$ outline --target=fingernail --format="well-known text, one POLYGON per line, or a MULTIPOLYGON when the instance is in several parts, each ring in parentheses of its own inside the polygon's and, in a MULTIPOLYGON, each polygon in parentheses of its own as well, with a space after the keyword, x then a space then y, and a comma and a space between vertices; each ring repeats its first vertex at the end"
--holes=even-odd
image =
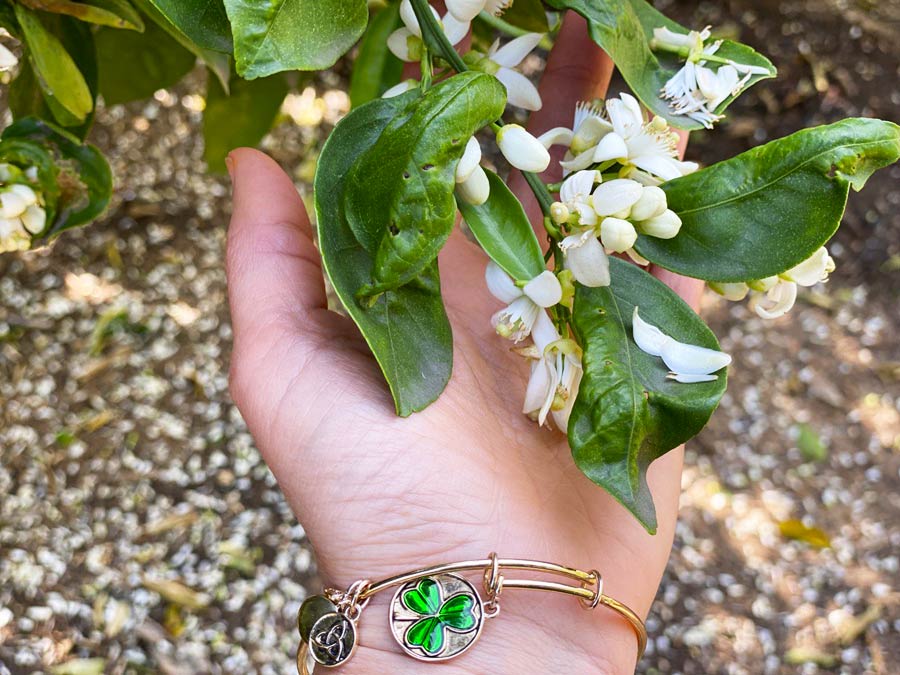
POLYGON ((230 153, 225 159, 225 164, 230 177, 233 182, 234 176, 234 170, 235 162, 230 153))

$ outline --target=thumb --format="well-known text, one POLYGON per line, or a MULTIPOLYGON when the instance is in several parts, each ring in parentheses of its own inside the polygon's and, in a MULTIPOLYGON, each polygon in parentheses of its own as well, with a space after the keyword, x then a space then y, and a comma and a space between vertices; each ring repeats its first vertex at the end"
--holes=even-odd
POLYGON ((265 427, 268 418, 262 411, 270 410, 291 376, 291 364, 303 362, 323 334, 322 326, 329 314, 319 256, 313 242, 311 225, 303 203, 292 181, 272 159, 255 150, 243 148, 231 152, 227 161, 233 184, 233 212, 228 234, 226 270, 234 340, 230 378, 233 397, 253 427, 265 427))

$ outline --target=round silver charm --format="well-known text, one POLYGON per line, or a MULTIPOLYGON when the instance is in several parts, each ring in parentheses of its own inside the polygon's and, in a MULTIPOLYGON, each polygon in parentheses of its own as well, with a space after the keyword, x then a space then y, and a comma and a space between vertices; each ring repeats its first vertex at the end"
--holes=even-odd
POLYGON ((322 615, 311 628, 308 644, 308 652, 317 663, 326 667, 336 667, 348 660, 354 652, 357 642, 356 625, 348 618, 337 611, 322 615))
POLYGON ((408 582, 399 588, 392 600, 390 618, 392 633, 404 652, 417 659, 428 661, 440 661, 458 656, 471 647, 480 635, 484 620, 484 610, 482 601, 474 586, 461 577, 453 574, 441 574, 408 582))

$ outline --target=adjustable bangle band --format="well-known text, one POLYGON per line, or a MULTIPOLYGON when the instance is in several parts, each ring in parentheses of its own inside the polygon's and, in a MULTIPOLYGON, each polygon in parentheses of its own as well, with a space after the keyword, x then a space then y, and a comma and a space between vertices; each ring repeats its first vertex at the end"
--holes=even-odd
POLYGON ((590 610, 602 605, 622 616, 634 630, 638 641, 638 661, 643 654, 648 639, 643 621, 626 605, 604 594, 602 578, 597 570, 585 571, 545 562, 521 559, 502 559, 492 552, 488 558, 432 566, 373 582, 366 580, 355 581, 346 591, 326 589, 323 595, 310 596, 300 607, 298 621, 301 643, 297 657, 299 675, 311 675, 317 665, 329 668, 339 666, 351 659, 358 641, 357 623, 371 598, 382 591, 397 587, 391 602, 389 620, 392 633, 403 651, 411 657, 424 661, 441 661, 456 657, 468 650, 480 636, 485 620, 499 615, 501 594, 505 589, 541 590, 576 596, 583 608, 590 610), (507 579, 503 573, 509 570, 521 570, 558 575, 577 581, 578 585, 535 579, 507 579), (482 571, 482 585, 487 599, 483 600, 474 586, 458 573, 482 571))

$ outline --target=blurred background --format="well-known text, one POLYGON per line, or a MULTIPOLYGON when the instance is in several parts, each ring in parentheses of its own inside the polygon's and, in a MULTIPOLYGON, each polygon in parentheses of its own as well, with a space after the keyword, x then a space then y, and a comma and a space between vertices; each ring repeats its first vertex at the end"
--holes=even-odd
MULTIPOLYGON (((200 68, 175 89, 159 91, 150 101, 100 109, 90 138, 112 162, 117 189, 113 205, 100 223, 63 235, 48 251, 0 256, 0 673, 291 673, 296 645, 295 614, 308 589, 317 589, 314 555, 227 394, 227 373, 231 342, 223 264, 230 189, 226 178, 207 173, 202 147, 200 68)), ((827 285, 804 293, 791 315, 768 323, 710 293, 704 311, 726 350, 736 357, 728 393, 709 427, 689 445, 681 519, 672 557, 648 624, 651 640, 640 673, 900 673, 900 165, 876 174, 861 195, 852 194, 843 226, 830 246, 838 268, 827 285)), ((769 55, 781 72, 740 98, 717 133, 693 133, 688 157, 709 164, 798 129, 851 116, 876 116, 900 122, 900 3, 895 0, 669 0, 656 6, 689 27, 712 25, 769 55)), ((263 145, 290 173, 308 200, 317 153, 336 121, 348 110, 348 61, 295 87, 263 145)), ((527 66, 537 75, 543 63, 534 56, 527 66)))

